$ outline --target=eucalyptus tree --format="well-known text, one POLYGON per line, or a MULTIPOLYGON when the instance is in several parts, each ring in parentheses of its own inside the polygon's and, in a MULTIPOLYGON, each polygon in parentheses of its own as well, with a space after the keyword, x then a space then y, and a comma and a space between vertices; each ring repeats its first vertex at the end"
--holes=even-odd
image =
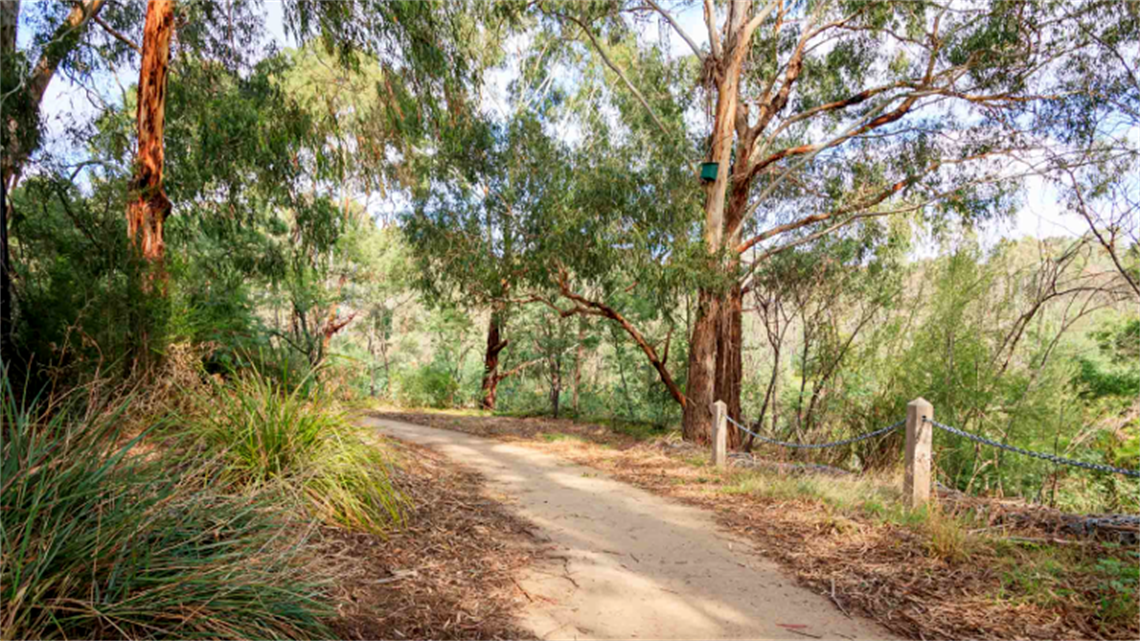
MULTIPOLYGON (((1082 27, 1095 22, 1097 30, 1126 18, 1128 8, 1117 2, 1052 3, 1029 0, 949 4, 910 1, 772 0, 764 4, 735 0, 720 5, 708 0, 703 3, 705 30, 700 41, 684 29, 675 12, 656 1, 590 4, 543 2, 536 5, 550 27, 599 59, 616 104, 638 104, 649 116, 626 119, 615 126, 632 133, 652 126, 660 131, 640 134, 643 140, 683 150, 685 141, 700 138, 696 154, 684 166, 705 161, 700 239, 706 256, 690 338, 684 401, 684 434, 691 439, 707 439, 713 399, 725 399, 734 418, 740 414, 742 303, 750 272, 776 253, 891 216, 907 216, 929 223, 950 217, 969 220, 1009 212, 1020 172, 1009 168, 1010 159, 1056 144, 1055 129, 1074 126, 1051 116, 1099 99, 1096 94, 1064 82, 1060 73, 1082 53, 1099 45, 1082 27), (658 17, 691 49, 690 63, 700 69, 694 86, 707 100, 706 117, 676 118, 677 92, 649 81, 658 79, 647 59, 669 58, 668 43, 638 37, 637 18, 658 17), (628 48, 659 50, 658 54, 622 52, 628 48)), ((689 183, 698 190, 694 170, 689 183)))
POLYGON ((117 61, 123 54, 123 45, 108 34, 118 34, 112 23, 130 19, 125 12, 112 12, 109 20, 98 19, 98 15, 104 8, 105 0, 85 0, 67 5, 60 3, 34 3, 35 19, 23 20, 34 32, 26 38, 30 45, 22 50, 17 47, 18 28, 21 21, 22 9, 20 0, 0 1, 0 361, 12 364, 11 335, 14 321, 9 242, 9 194, 15 187, 30 156, 40 145, 40 107, 51 81, 61 69, 70 75, 86 75, 103 60, 117 61), (95 35, 90 34, 89 26, 94 20, 101 28, 95 35))
POLYGON ((489 116, 449 130, 436 154, 424 159, 420 170, 426 178, 412 192, 412 209, 404 217, 404 231, 420 266, 419 288, 431 302, 457 304, 470 309, 489 309, 482 386, 482 408, 494 409, 499 381, 522 370, 518 367, 502 371, 499 366, 501 354, 512 343, 507 330, 511 307, 519 303, 539 301, 532 289, 544 287, 540 274, 547 273, 549 257, 541 240, 560 208, 565 208, 570 189, 571 159, 567 149, 545 131, 540 118, 521 114, 502 123, 489 116))
MULTIPOLYGON (((327 167, 333 166, 343 199, 347 204, 349 183, 346 169, 351 165, 385 170, 388 150, 393 147, 405 153, 428 124, 464 101, 466 72, 475 66, 467 64, 462 40, 464 25, 451 6, 432 2, 397 6, 360 3, 315 3, 299 0, 286 6, 287 26, 301 42, 319 39, 327 51, 336 54, 336 61, 305 56, 294 61, 293 79, 304 78, 307 84, 288 88, 314 117, 314 126, 332 148, 317 147, 312 150, 314 182, 327 178, 327 167), (347 135, 358 144, 353 163, 347 157, 347 135), (323 109, 314 109, 313 100, 324 102, 323 109), (444 96, 435 92, 437 82, 444 96)), ((161 221, 171 207, 161 190, 161 147, 164 87, 174 15, 174 0, 148 0, 138 91, 139 159, 134 189, 149 195, 131 207, 130 234, 142 229, 142 253, 149 261, 162 257, 161 221)))
POLYGON ((1066 109, 1056 109, 1042 124, 1064 144, 1036 156, 1023 159, 1024 164, 1040 171, 1045 183, 1058 192, 1058 198, 1065 211, 1079 216, 1088 228, 1088 232, 1108 255, 1119 272, 1140 300, 1140 196, 1140 65, 1140 49, 1136 46, 1140 33, 1140 7, 1135 3, 1123 3, 1126 10, 1115 20, 1100 22, 1095 14, 1075 17, 1075 25, 1082 38, 1091 40, 1095 46, 1082 51, 1057 73, 1066 91, 1088 97, 1066 109))
MULTIPOLYGON (((391 177, 432 128, 462 112, 480 64, 472 48, 494 28, 483 23, 491 8, 479 2, 441 2, 390 3, 381 1, 293 0, 285 4, 285 31, 296 41, 324 49, 337 68, 379 70, 354 88, 384 107, 365 109, 375 130, 340 128, 317 116, 306 124, 291 118, 297 110, 285 100, 275 99, 280 111, 271 114, 218 108, 219 89, 250 97, 271 73, 256 68, 261 60, 275 58, 275 47, 264 39, 265 16, 261 0, 153 0, 60 2, 32 3, 8 2, 4 14, 8 48, 4 112, 14 143, 5 143, 7 186, 13 187, 18 170, 31 156, 39 172, 53 172, 84 187, 125 169, 133 178, 122 181, 121 210, 127 210, 127 231, 135 252, 139 304, 165 308, 165 286, 149 286, 162 273, 170 214, 218 216, 240 226, 246 212, 268 206, 311 210, 315 199, 297 189, 302 175, 315 176, 319 193, 336 193, 344 204, 348 190, 373 188, 356 179, 372 168, 375 176, 391 177), (133 156, 126 168, 107 157, 91 157, 65 167, 84 151, 96 125, 78 125, 72 151, 32 156, 39 122, 38 105, 49 80, 60 69, 105 113, 129 109, 135 116, 128 139, 137 138, 137 144, 116 145, 117 151, 133 156), (139 84, 124 91, 120 105, 106 93, 112 75, 138 64, 139 84), (197 120, 194 114, 200 106, 222 117, 191 132, 179 131, 179 119, 197 120), (170 105, 176 83, 205 100, 170 105), (21 38, 16 48, 15 24, 30 25, 35 33, 21 38), (254 191, 242 189, 253 177, 268 177, 274 172, 280 180, 261 180, 254 191), (290 121, 282 130, 267 133, 262 123, 290 121), (295 145, 282 144, 282 136, 301 132, 295 145), (351 160, 341 144, 352 136, 351 160), (172 135, 177 152, 165 151, 172 135), (235 159, 234 147, 244 148, 241 159, 235 159), (349 178, 344 167, 361 169, 349 178)), ((146 313, 131 323, 144 351, 161 319, 146 313)), ((254 103, 239 96, 237 107, 252 108, 254 103)), ((6 307, 0 294, 0 318, 6 307)))

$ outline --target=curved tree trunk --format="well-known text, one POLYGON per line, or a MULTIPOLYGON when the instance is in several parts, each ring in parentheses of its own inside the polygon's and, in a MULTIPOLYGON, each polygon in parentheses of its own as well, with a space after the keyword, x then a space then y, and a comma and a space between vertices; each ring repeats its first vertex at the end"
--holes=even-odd
POLYGON ((510 341, 501 339, 502 323, 502 313, 498 309, 492 312, 489 322, 487 337, 487 345, 484 358, 484 373, 482 381, 482 395, 481 408, 485 410, 495 410, 498 384, 502 378, 498 373, 499 355, 510 341))

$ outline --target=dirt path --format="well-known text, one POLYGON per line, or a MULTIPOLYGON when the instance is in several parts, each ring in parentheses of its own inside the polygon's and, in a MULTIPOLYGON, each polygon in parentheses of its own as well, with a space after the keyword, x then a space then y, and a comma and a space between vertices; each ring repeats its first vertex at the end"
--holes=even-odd
POLYGON ((605 477, 602 473, 532 449, 455 432, 377 418, 365 418, 365 422, 396 438, 429 446, 484 474, 493 490, 501 493, 516 506, 519 514, 541 528, 541 535, 549 538, 549 554, 535 564, 520 583, 531 602, 523 614, 523 623, 542 639, 631 638, 869 639, 891 637, 888 631, 868 621, 849 618, 824 597, 797 586, 776 565, 746 551, 751 545, 720 530, 708 512, 679 504, 605 477))

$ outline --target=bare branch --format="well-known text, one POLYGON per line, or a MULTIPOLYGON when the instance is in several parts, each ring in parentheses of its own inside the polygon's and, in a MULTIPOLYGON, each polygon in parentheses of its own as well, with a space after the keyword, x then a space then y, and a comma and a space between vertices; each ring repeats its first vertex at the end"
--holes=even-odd
POLYGON ((100 16, 94 15, 91 19, 109 34, 123 43, 130 47, 137 52, 141 54, 141 49, 138 45, 104 21, 100 16))
POLYGON ((591 300, 570 290, 566 273, 560 269, 559 274, 559 288, 562 296, 576 303, 576 308, 562 312, 564 316, 577 314, 594 315, 608 318, 618 323, 634 340, 652 364, 676 402, 683 408, 686 403, 686 398, 670 374, 663 359, 659 358, 654 348, 629 320, 612 308, 603 303, 591 300))
POLYGON ((766 6, 751 19, 744 29, 739 46, 745 49, 748 49, 748 43, 752 34, 760 25, 779 5, 779 0, 770 0, 766 6))
POLYGON ((713 0, 704 0, 704 16, 708 31, 709 36, 711 53, 714 59, 719 59, 722 54, 722 49, 719 34, 719 29, 717 25, 715 9, 713 4, 713 0))
POLYGON ((545 357, 541 357, 523 363, 496 376, 496 380, 500 381, 504 379, 518 374, 527 368, 545 361, 545 357))
POLYGON ((689 46, 697 57, 703 62, 705 58, 705 56, 693 39, 688 35, 677 21, 654 0, 646 0, 649 5, 657 12, 662 15, 678 34, 689 46))
POLYGON ((604 62, 624 83, 646 110, 659 128, 667 135, 672 134, 658 117, 643 95, 632 83, 621 68, 613 62, 584 22, 570 15, 555 13, 554 15, 577 24, 587 36, 604 62))

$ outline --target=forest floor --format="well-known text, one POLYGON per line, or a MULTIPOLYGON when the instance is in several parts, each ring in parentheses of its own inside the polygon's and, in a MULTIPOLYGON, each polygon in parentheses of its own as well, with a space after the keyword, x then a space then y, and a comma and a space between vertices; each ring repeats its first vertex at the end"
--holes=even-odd
MULTIPOLYGON (((527 602, 523 624, 541 637, 647 637, 853 638, 864 637, 1023 639, 1140 637, 1135 572, 1138 550, 1106 542, 1055 539, 1055 534, 1033 529, 977 528, 953 515, 914 520, 897 511, 885 516, 881 506, 827 494, 834 480, 798 481, 783 473, 762 478, 757 471, 732 469, 723 472, 709 466, 707 452, 666 436, 651 437, 573 421, 430 412, 374 412, 367 421, 399 439, 424 444, 482 472, 518 515, 538 525, 550 539, 518 586, 527 602)), ((848 492, 865 492, 869 486, 859 484, 848 492)))
POLYGON ((516 586, 528 603, 521 611, 520 624, 542 639, 611 638, 729 638, 782 639, 793 638, 866 639, 891 637, 890 632, 870 621, 849 616, 824 596, 800 586, 776 564, 752 552, 750 541, 716 525, 713 514, 627 485, 593 469, 536 449, 447 430, 430 429, 413 423, 369 417, 364 424, 380 428, 386 436, 426 446, 484 475, 492 488, 522 518, 533 524, 543 542, 533 564, 522 572, 516 586))
POLYGON ((393 469, 393 483, 409 501, 403 528, 394 528, 387 537, 337 528, 325 528, 315 550, 335 578, 337 616, 329 622, 338 639, 471 639, 534 638, 517 624, 515 613, 521 605, 514 578, 530 563, 535 547, 531 526, 489 495, 482 476, 427 448, 406 442, 388 441, 384 447, 400 461, 393 469))

